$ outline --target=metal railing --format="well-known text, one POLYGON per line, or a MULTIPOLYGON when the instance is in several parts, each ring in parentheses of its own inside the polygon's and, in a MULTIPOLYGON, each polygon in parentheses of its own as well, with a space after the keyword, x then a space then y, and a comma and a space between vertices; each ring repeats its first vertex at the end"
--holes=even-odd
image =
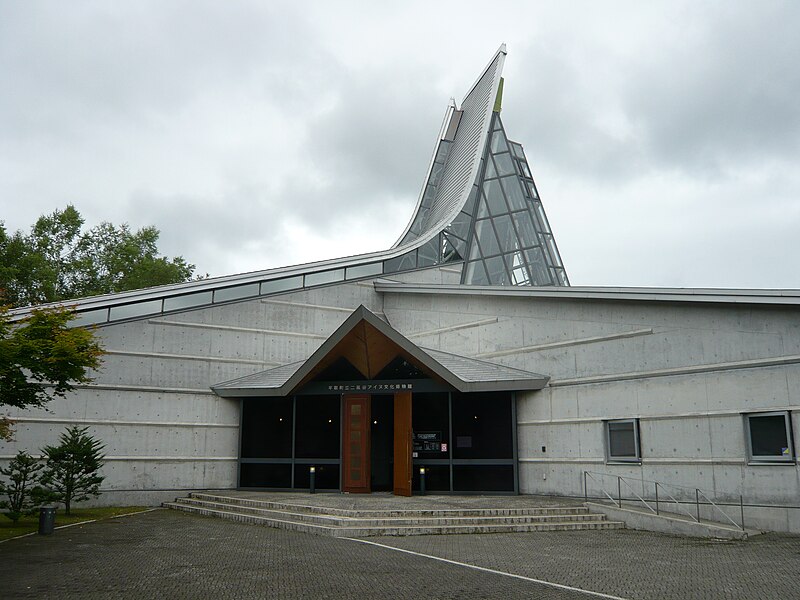
POLYGON ((711 507, 711 515, 718 513, 727 521, 744 531, 744 509, 743 496, 739 495, 740 522, 739 524, 724 511, 704 492, 697 487, 684 486, 631 477, 626 477, 614 474, 589 471, 583 471, 583 478, 584 500, 588 502, 589 497, 588 480, 590 479, 596 483, 603 494, 614 504, 621 508, 623 500, 633 500, 633 498, 623 498, 623 483, 636 499, 654 514, 661 515, 661 505, 665 503, 664 496, 668 498, 667 503, 669 507, 674 504, 679 514, 686 515, 697 523, 701 523, 701 496, 704 500, 703 504, 711 507), (668 487, 680 490, 692 490, 694 494, 694 501, 680 501, 667 491, 668 487), (609 494, 604 485, 596 476, 616 479, 616 498, 609 494), (649 502, 644 498, 646 484, 653 484, 654 496, 649 502), (686 509, 686 504, 695 504, 695 515, 686 509), (628 481, 633 482, 643 490, 641 496, 628 481))

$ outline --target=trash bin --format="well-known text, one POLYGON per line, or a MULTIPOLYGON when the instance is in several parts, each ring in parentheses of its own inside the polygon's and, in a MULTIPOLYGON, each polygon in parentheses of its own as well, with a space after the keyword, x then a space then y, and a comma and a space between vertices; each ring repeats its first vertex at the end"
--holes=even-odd
POLYGON ((55 521, 56 510, 56 506, 40 506, 39 523, 39 528, 38 533, 41 535, 49 535, 53 534, 55 521))

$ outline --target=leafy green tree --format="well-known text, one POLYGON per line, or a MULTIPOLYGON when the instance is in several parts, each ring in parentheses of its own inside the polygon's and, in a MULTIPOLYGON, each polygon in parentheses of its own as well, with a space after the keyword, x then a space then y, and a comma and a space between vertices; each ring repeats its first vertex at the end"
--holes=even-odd
POLYGON ((21 408, 42 406, 55 396, 62 397, 74 389, 74 385, 92 381, 87 370, 99 367, 102 350, 90 329, 68 327, 69 322, 76 314, 68 308, 59 307, 47 309, 32 309, 29 315, 13 324, 6 309, 0 308, 0 404, 21 408))
POLYGON ((158 255, 157 243, 160 232, 154 227, 146 227, 132 233, 127 223, 117 227, 109 223, 102 223, 80 238, 73 251, 71 259, 74 293, 83 296, 117 292, 185 281, 191 278, 194 268, 181 257, 170 259, 158 255))
POLYGON ((69 516, 72 503, 84 501, 99 495, 99 486, 105 478, 98 473, 103 464, 103 444, 87 433, 89 427, 69 426, 60 437, 60 444, 56 446, 46 446, 41 450, 48 460, 41 480, 43 485, 47 488, 51 498, 65 504, 65 514, 69 516))
MULTIPOLYGON (((69 321, 75 316, 73 311, 66 308, 32 309, 29 316, 13 322, 6 308, 0 306, 0 408, 5 406, 18 408, 41 407, 55 397, 63 397, 77 385, 91 381, 89 370, 99 368, 102 351, 91 330, 83 328, 69 328, 69 321)), ((11 434, 9 419, 0 416, 0 438, 9 439, 11 434)))
POLYGON ((84 219, 72 205, 57 211, 38 219, 27 235, 19 231, 9 235, 0 222, 0 287, 4 292, 8 302, 15 306, 33 305, 95 295, 124 291, 157 285, 177 283, 191 279, 196 267, 181 257, 168 258, 159 254, 157 244, 160 232, 152 225, 133 232, 127 224, 119 226, 106 222, 83 232, 84 219))
POLYGON ((5 266, 0 273, 0 286, 4 291, 7 301, 15 306, 30 305, 67 299, 71 294, 70 267, 72 248, 78 241, 83 219, 74 207, 69 206, 63 211, 56 210, 51 214, 40 217, 32 227, 30 234, 24 235, 20 230, 9 236, 0 224, 0 262, 5 266))
POLYGON ((39 485, 40 471, 44 466, 39 460, 32 457, 24 451, 20 451, 10 462, 6 468, 0 468, 0 473, 10 479, 6 482, 0 481, 0 496, 6 496, 7 500, 0 500, 0 508, 8 509, 4 516, 16 523, 21 516, 33 514, 38 506, 45 499, 46 495, 43 488, 39 485))

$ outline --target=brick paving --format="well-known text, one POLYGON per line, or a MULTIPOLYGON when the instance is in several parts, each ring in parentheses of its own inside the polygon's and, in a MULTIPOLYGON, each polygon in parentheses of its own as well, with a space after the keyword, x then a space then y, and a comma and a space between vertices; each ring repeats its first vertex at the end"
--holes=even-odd
MULTIPOLYGON (((24 598, 221 598, 504 598, 587 599, 591 595, 481 571, 353 541, 261 527, 161 510, 59 530, 51 537, 31 536, 0 544, 0 563, 5 568, 0 583, 0 599, 24 598)), ((372 539, 379 543, 524 576, 633 599, 646 598, 800 598, 800 536, 769 534, 741 542, 714 542, 631 531, 587 531, 500 535, 428 536, 372 539)))
POLYGON ((375 538, 382 544, 556 583, 630 598, 665 599, 779 599, 800 598, 800 535, 766 534, 752 537, 745 541, 718 541, 629 530, 579 532, 549 532, 545 534, 473 535, 466 543, 457 536, 421 536, 417 538, 375 538))

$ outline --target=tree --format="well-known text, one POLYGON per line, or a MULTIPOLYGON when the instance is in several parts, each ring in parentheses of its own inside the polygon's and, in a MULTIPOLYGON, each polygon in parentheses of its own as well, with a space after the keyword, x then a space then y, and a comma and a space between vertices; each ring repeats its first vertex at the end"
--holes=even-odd
POLYGON ((144 227, 133 234, 127 224, 116 227, 110 223, 102 223, 80 238, 73 250, 71 258, 73 294, 83 296, 117 292, 159 285, 176 283, 190 279, 194 270, 194 265, 189 264, 181 257, 170 259, 158 256, 157 242, 160 232, 154 227, 144 227))
POLYGON ((8 499, 0 501, 0 508, 8 509, 4 515, 16 523, 22 515, 34 514, 38 505, 45 499, 44 489, 38 485, 40 476, 39 472, 45 466, 36 459, 32 457, 24 451, 19 451, 6 468, 0 468, 0 474, 4 475, 10 479, 7 483, 0 482, 0 495, 5 495, 8 499))
POLYGON ((83 219, 74 207, 69 206, 63 211, 56 210, 52 214, 40 217, 32 227, 30 234, 25 235, 19 230, 9 237, 4 227, 0 224, 0 262, 4 267, 0 274, 0 288, 3 288, 7 301, 15 306, 30 305, 67 299, 70 295, 70 268, 72 248, 79 238, 80 230, 83 224, 83 219))
POLYGON ((47 488, 51 498, 65 504, 65 514, 69 516, 72 503, 84 501, 99 495, 99 486, 105 478, 97 473, 103 465, 103 444, 88 434, 88 427, 69 426, 61 435, 59 446, 46 446, 41 450, 48 460, 41 480, 43 485, 47 488))
POLYGON ((124 291, 157 285, 177 283, 191 279, 195 268, 181 257, 168 258, 159 255, 157 243, 160 234, 157 228, 150 226, 132 232, 128 224, 118 226, 105 222, 82 233, 84 219, 72 205, 38 219, 27 235, 18 230, 10 236, 0 222, 0 286, 11 305, 19 306, 62 301, 80 297, 124 291))
POLYGON ((95 339, 92 331, 84 328, 69 328, 68 323, 76 314, 69 309, 61 307, 46 309, 32 309, 29 315, 13 324, 6 309, 0 307, 0 404, 19 408, 32 407, 41 407, 55 396, 62 397, 74 389, 74 385, 92 381, 87 369, 98 369, 103 351, 95 339))
MULTIPOLYGON (((102 351, 91 330, 83 328, 69 328, 68 323, 76 314, 67 308, 33 309, 27 317, 13 323, 6 308, 0 306, 0 407, 7 406, 19 408, 42 407, 54 397, 63 397, 78 384, 91 382, 89 370, 99 368, 102 351)), ((11 434, 8 418, 0 417, 0 438, 9 439, 11 434)))

